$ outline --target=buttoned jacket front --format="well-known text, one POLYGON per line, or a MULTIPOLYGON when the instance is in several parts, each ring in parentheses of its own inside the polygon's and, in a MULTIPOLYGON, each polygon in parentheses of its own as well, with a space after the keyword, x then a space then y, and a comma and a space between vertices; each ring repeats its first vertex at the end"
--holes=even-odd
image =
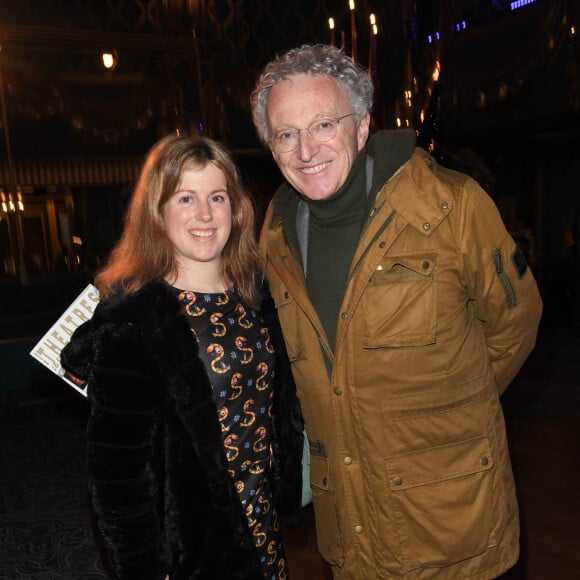
MULTIPOLYGON (((267 250, 266 272, 279 315, 310 442, 312 487, 319 547, 323 556, 333 565, 334 577, 351 580, 387 578, 494 578, 515 563, 518 556, 518 510, 499 396, 521 367, 534 345, 542 306, 536 283, 505 227, 493 202, 473 179, 438 165, 426 152, 418 148, 378 191, 353 259, 338 319, 334 353, 308 297, 299 257, 282 228, 288 217, 275 214, 275 199, 267 213, 261 240, 267 250)), ((374 164, 379 163, 381 147, 377 144, 374 164)))

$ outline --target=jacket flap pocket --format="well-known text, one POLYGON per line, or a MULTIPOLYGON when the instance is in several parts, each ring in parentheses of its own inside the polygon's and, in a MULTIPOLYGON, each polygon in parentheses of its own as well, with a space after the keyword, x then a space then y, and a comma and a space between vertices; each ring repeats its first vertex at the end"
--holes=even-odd
POLYGON ((385 256, 381 261, 373 275, 375 281, 383 280, 386 282, 400 282, 424 279, 433 275, 433 273, 436 263, 436 252, 428 252, 422 251, 396 255, 397 256, 385 256))
POLYGON ((312 487, 315 487, 322 490, 329 490, 329 469, 328 460, 326 456, 315 455, 311 453, 310 460, 310 479, 312 487))
POLYGON ((488 470, 493 466, 493 462, 487 437, 482 436, 461 442, 440 446, 388 458, 386 462, 390 488, 394 491, 407 489, 419 486, 438 483, 488 470))
POLYGON ((437 267, 437 251, 421 251, 384 256, 371 276, 361 302, 365 328, 363 348, 398 348, 430 345, 436 343, 437 313, 437 289, 436 285, 437 267))

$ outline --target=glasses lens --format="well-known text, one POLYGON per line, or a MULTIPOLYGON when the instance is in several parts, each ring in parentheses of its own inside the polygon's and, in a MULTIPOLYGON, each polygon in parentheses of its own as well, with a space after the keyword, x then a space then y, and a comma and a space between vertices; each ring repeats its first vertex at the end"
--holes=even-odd
POLYGON ((324 118, 316 121, 309 126, 308 132, 312 139, 321 142, 327 141, 333 138, 336 134, 337 120, 329 118, 324 118))
MULTIPOLYGON (((310 139, 320 142, 328 141, 332 139, 336 136, 338 123, 343 119, 352 115, 352 113, 336 119, 332 118, 322 118, 317 120, 310 124, 306 131, 310 139)), ((289 129, 280 132, 275 135, 272 142, 276 150, 280 152, 290 152, 297 148, 300 137, 301 129, 289 129)))
POLYGON ((286 130, 282 131, 275 135, 274 140, 275 147, 280 151, 285 152, 291 151, 297 146, 298 140, 298 130, 286 130))

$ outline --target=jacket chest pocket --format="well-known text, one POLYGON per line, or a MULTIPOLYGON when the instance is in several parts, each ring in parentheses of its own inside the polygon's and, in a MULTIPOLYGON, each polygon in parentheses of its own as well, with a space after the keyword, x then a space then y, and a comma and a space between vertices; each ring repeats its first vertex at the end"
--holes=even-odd
POLYGON ((436 337, 436 252, 425 251, 385 256, 381 261, 370 280, 364 295, 362 304, 365 328, 364 348, 420 346, 434 344, 436 337))

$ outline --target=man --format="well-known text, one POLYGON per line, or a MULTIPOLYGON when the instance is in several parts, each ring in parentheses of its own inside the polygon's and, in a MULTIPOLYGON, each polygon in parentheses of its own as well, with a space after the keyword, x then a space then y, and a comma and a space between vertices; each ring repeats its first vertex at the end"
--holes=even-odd
POLYGON ((261 239, 267 251, 266 272, 282 324, 310 441, 312 489, 319 548, 338 579, 349 580, 388 578, 493 579, 513 565, 518 557, 518 510, 499 397, 517 373, 534 345, 542 307, 536 283, 489 197, 471 177, 439 166, 425 151, 416 147, 413 131, 381 131, 369 137, 373 88, 367 73, 334 47, 318 45, 291 50, 266 66, 252 95, 253 118, 259 135, 270 150, 285 179, 268 210, 261 239))

